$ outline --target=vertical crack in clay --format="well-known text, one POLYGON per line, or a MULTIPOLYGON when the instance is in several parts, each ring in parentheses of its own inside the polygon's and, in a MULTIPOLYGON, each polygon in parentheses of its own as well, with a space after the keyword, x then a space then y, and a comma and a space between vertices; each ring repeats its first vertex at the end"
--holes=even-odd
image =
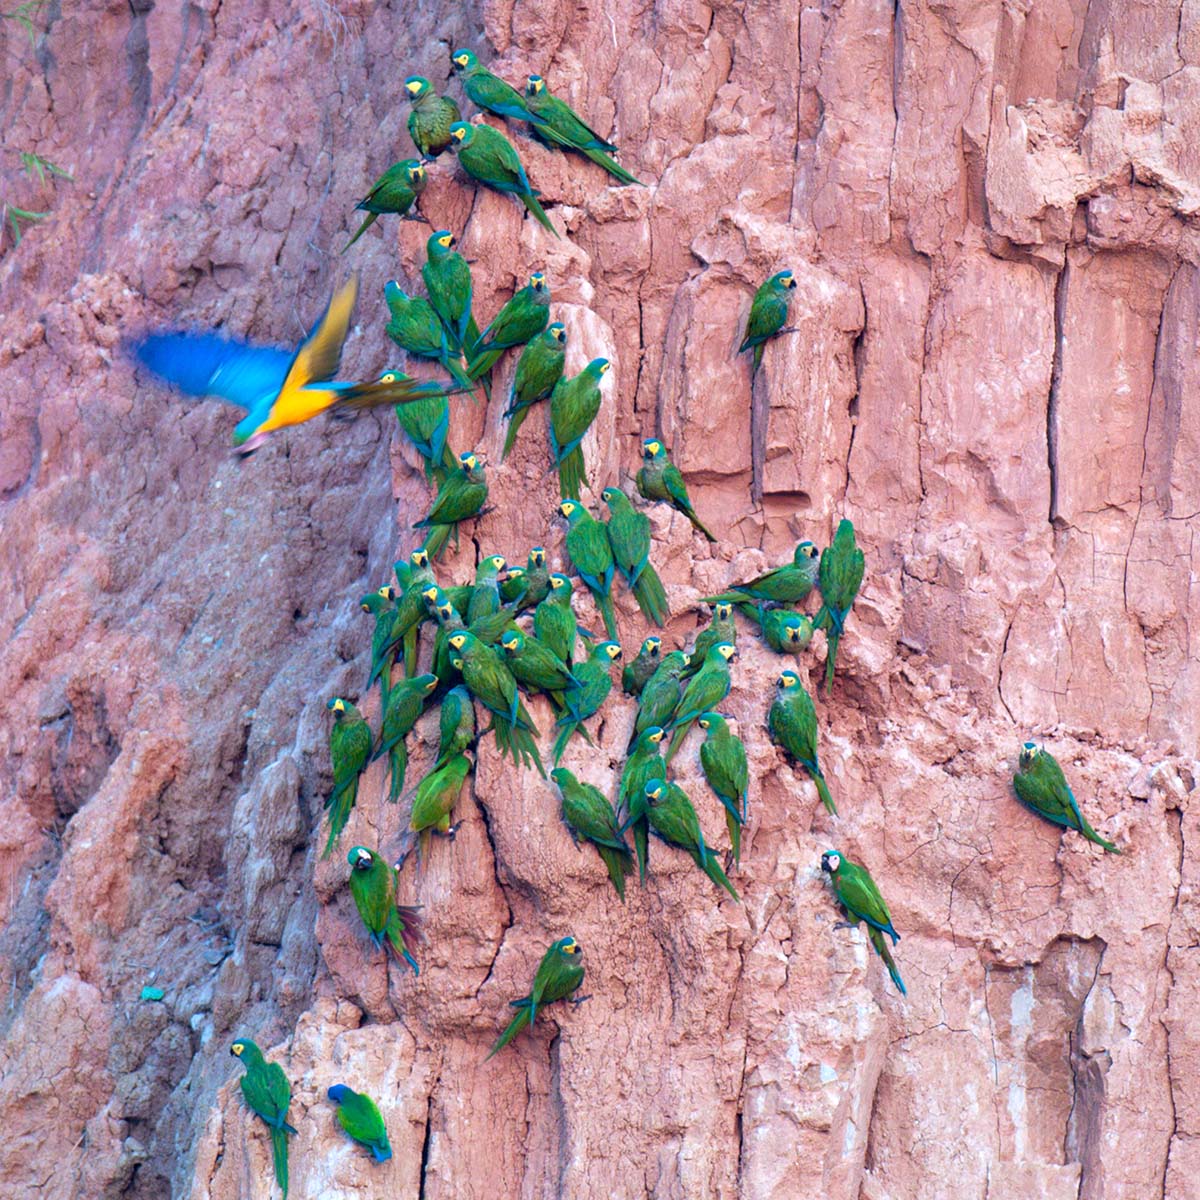
POLYGON ((1054 297, 1054 342, 1050 388, 1047 404, 1046 429, 1050 495, 1048 521, 1053 525, 1058 520, 1057 435, 1056 425, 1058 396, 1063 368, 1064 323, 1071 267, 1068 259, 1057 276, 1054 297))

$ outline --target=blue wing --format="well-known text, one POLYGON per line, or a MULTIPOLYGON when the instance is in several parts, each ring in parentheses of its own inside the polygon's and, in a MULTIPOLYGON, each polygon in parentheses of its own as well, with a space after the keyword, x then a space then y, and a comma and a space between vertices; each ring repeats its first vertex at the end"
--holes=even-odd
POLYGON ((215 335, 176 331, 148 335, 133 345, 137 357, 146 367, 187 394, 197 396, 216 396, 250 411, 273 401, 282 387, 294 357, 291 352, 229 340, 215 335))

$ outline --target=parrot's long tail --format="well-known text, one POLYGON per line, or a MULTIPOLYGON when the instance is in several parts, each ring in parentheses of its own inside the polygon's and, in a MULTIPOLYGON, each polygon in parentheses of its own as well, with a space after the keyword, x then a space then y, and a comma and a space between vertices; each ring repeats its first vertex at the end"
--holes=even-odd
POLYGON ((831 815, 837 815, 837 810, 823 775, 815 763, 804 762, 803 764, 813 780, 820 798, 826 809, 831 815))
POLYGON ((753 347, 752 372, 752 378, 759 368, 763 357, 765 342, 760 342, 753 347))
POLYGON ((509 410, 509 420, 502 455, 502 463, 506 458, 513 448, 519 430, 530 410, 531 405, 509 410))
POLYGON ((692 506, 689 504, 681 509, 688 518, 692 525, 710 542, 714 543, 718 540, 714 534, 702 523, 692 506))
POLYGON ((577 730, 582 728, 582 722, 569 716, 561 723, 561 728, 555 739, 553 750, 553 763, 557 767, 562 755, 572 736, 577 730))
POLYGON ((374 222, 377 218, 379 214, 375 213, 370 213, 362 223, 355 234, 341 251, 344 254, 362 235, 374 222))
POLYGON ((561 496, 565 499, 580 499, 581 489, 586 480, 586 471, 582 448, 578 445, 563 457, 558 466, 561 496))
POLYGON ((648 860, 648 823, 644 818, 633 823, 633 833, 639 876, 639 884, 644 885, 648 860))
POLYGON ((445 370, 449 373, 462 390, 469 391, 475 391, 475 382, 463 367, 460 361, 454 358, 453 354, 448 352, 441 357, 440 361, 445 370))
POLYGON ((508 1044, 519 1033, 530 1023, 532 1007, 526 998, 518 1009, 517 1013, 493 1046, 484 1061, 488 1061, 508 1044))
POLYGON ((825 691, 827 696, 832 685, 840 636, 836 633, 830 632, 827 638, 827 652, 825 682, 825 691))
POLYGON ((271 1126, 271 1136, 275 1176, 285 1200, 288 1193, 288 1161, 287 1126, 282 1128, 271 1126))
POLYGON ((872 927, 868 927, 869 937, 877 953, 883 960, 895 985, 902 995, 907 995, 907 991, 882 933, 872 927))
POLYGON ((1100 846, 1107 851, 1116 854, 1120 854, 1123 852, 1111 842, 1105 839, 1094 830, 1086 820, 1081 817, 1082 826, 1080 830, 1084 837, 1096 844, 1100 846))
POLYGON ((423 548, 431 559, 436 559, 444 548, 454 527, 453 525, 435 525, 430 528, 428 535, 425 540, 423 548))
POLYGON ((607 867, 610 880, 623 904, 625 900, 625 892, 624 877, 632 870, 632 857, 627 850, 623 853, 618 850, 605 846, 597 846, 597 850, 607 867))
POLYGON ((507 718, 493 713, 493 727, 496 737, 497 745, 502 757, 509 756, 517 765, 535 768, 544 779, 546 775, 536 743, 530 730, 511 723, 507 718))
POLYGON ((633 589, 634 595, 643 614, 658 627, 663 627, 670 614, 666 593, 659 577, 653 566, 647 563, 638 577, 633 589))
POLYGON ((608 639, 612 641, 620 641, 612 603, 611 594, 607 593, 600 594, 593 592, 593 596, 601 613, 608 639))
POLYGON ((665 756, 665 762, 669 764, 684 741, 693 724, 693 721, 689 721, 677 727, 674 732, 665 756))
POLYGON ((520 197, 528 211, 550 232, 558 239, 560 236, 537 199, 532 194, 524 193, 520 197))
POLYGON ((740 898, 715 856, 710 853, 703 856, 694 852, 693 857, 713 882, 728 891, 735 901, 740 902, 740 898))
POLYGON ((418 623, 405 633, 403 642, 405 673, 406 678, 411 678, 416 674, 420 623, 418 623))
POLYGON ((408 760, 408 754, 405 739, 401 738, 390 748, 389 757, 391 778, 388 799, 392 803, 396 803, 403 790, 408 760))
POLYGON ((579 152, 583 154, 593 162, 602 167, 611 175, 622 183, 627 185, 632 184, 640 186, 645 186, 628 171, 599 148, 579 148, 579 152))
POLYGON ((735 864, 740 865, 741 825, 741 816, 723 800, 726 810, 726 822, 735 864))
POLYGON ((490 346, 481 350, 476 348, 468 364, 467 374, 470 379, 475 380, 488 373, 503 354, 505 347, 490 346))
POLYGON ((397 958, 407 962, 415 974, 419 974, 419 967, 414 957, 414 953, 423 936, 420 931, 418 909, 410 906, 397 906, 389 916, 385 932, 388 943, 397 958))
POLYGON ((358 778, 340 789, 335 789, 326 806, 329 813, 329 834, 322 858, 328 858, 336 841, 344 828, 356 801, 358 778))
POLYGON ((720 603, 725 603, 741 605, 757 603, 741 591, 736 589, 732 589, 715 595, 701 597, 701 602, 711 606, 720 603))

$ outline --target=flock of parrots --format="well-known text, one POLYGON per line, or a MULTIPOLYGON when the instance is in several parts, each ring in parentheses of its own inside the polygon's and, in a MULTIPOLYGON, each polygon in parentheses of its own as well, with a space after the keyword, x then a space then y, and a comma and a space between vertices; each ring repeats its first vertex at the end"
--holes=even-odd
MULTIPOLYGON (((233 440, 248 455, 272 433, 330 409, 336 415, 393 404, 404 435, 421 456, 437 494, 423 520, 424 543, 394 566, 396 582, 361 598, 361 609, 374 619, 368 689, 378 682, 383 705, 377 733, 349 699, 330 699, 333 780, 323 858, 331 854, 355 804, 359 778, 370 762, 387 755, 392 803, 405 795, 409 736, 428 705, 439 706, 439 740, 435 762, 411 792, 408 845, 394 866, 365 845, 349 849, 349 891, 372 943, 418 971, 419 910, 397 904, 397 877, 414 847, 422 861, 434 833, 452 836, 451 813, 473 765, 469 753, 488 732, 513 763, 546 774, 523 693, 546 695, 554 715, 553 779, 570 836, 595 848, 621 901, 634 866, 645 884, 651 835, 688 853, 713 883, 739 900, 726 871, 740 859, 748 796, 747 750, 718 709, 730 691, 740 613, 776 654, 799 657, 820 628, 827 638, 825 689, 832 687, 838 646, 866 566, 850 521, 842 520, 827 550, 800 541, 790 562, 708 597, 712 618, 690 649, 664 652, 660 637, 650 636, 621 673, 622 689, 639 707, 614 798, 557 764, 573 736, 592 744, 586 722, 606 704, 622 653, 611 595, 619 576, 648 621, 662 628, 669 615, 667 595, 652 563, 650 522, 620 487, 602 489, 608 520, 597 520, 580 499, 587 477, 581 442, 599 411, 607 360, 595 359, 574 377, 564 377, 567 329, 549 319, 550 289, 537 271, 481 332, 473 316, 471 271, 447 229, 429 237, 422 275, 427 299, 387 283, 388 335, 409 355, 439 363, 454 383, 418 381, 397 370, 358 384, 334 380, 357 292, 356 279, 341 287, 307 339, 294 352, 181 330, 144 336, 133 347, 142 364, 190 395, 215 395, 246 409, 233 440), (460 524, 481 513, 489 495, 484 463, 474 451, 455 456, 448 444, 449 396, 481 387, 491 395, 491 372, 506 350, 521 347, 507 407, 504 461, 530 409, 548 400, 548 439, 561 486, 566 558, 596 606, 606 638, 577 624, 572 578, 549 570, 545 548, 533 547, 523 568, 495 554, 481 560, 472 586, 442 586, 432 566, 460 524), (702 773, 723 811, 731 845, 726 856, 706 844, 693 802, 668 771, 694 725, 705 734, 698 751, 702 773), (432 629, 428 673, 418 673, 421 629, 432 629), (796 609, 816 588, 823 600, 815 617, 796 609)), ((430 163, 449 148, 472 180, 515 196, 556 237, 512 143, 492 126, 464 124, 456 101, 436 94, 426 78, 411 75, 403 84, 413 106, 407 127, 421 158, 430 163)), ((522 94, 481 66, 470 50, 451 55, 467 98, 490 113, 525 124, 541 143, 582 154, 624 185, 639 182, 611 157, 617 148, 594 132, 534 74, 522 94)), ((796 670, 782 670, 765 722, 769 739, 808 774, 829 814, 838 812, 819 763, 817 711, 796 670)), ((900 993, 906 990, 886 940, 899 941, 886 902, 868 870, 830 849, 820 859, 851 928, 861 922, 900 993)), ((239 1038, 230 1048, 246 1068, 240 1084, 247 1104, 270 1128, 277 1181, 287 1196, 290 1085, 278 1063, 268 1063, 253 1041, 239 1038)), ((1013 782, 1018 796, 1033 812, 1118 854, 1084 819, 1058 763, 1048 751, 1026 741, 1013 782)), ((548 1003, 576 998, 584 977, 581 945, 569 935, 549 946, 517 1011, 486 1057, 499 1053, 548 1003)), ((635 485, 644 501, 671 505, 711 542, 718 540, 700 519, 663 442, 645 439, 635 485)), ((424 162, 408 158, 388 168, 357 207, 368 214, 345 248, 349 249, 381 214, 408 214, 426 185, 424 162)), ((757 289, 739 351, 752 350, 752 377, 770 339, 784 331, 795 277, 785 269, 757 289)), ((381 1162, 392 1155, 383 1118, 372 1099, 340 1084, 327 1090, 343 1129, 381 1162)))

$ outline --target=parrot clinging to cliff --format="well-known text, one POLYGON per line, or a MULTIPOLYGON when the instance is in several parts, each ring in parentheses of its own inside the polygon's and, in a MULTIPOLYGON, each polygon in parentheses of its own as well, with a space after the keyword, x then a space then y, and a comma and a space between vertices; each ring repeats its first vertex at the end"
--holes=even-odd
MULTIPOLYGON (((568 936, 555 942, 549 947, 537 969, 529 995, 509 1003, 519 1011, 490 1050, 487 1059, 491 1058, 507 1045, 519 1032, 533 1023, 538 1012, 544 1005, 568 998, 582 985, 585 972, 582 963, 582 948, 574 937, 568 936)), ((581 1003, 585 997, 571 1002, 581 1003)))
POLYGON ((668 727, 679 703, 681 691, 681 675, 689 663, 689 656, 681 650, 675 650, 666 655, 644 686, 639 697, 639 707, 631 740, 631 747, 644 732, 655 726, 668 727))
POLYGON ((1013 777, 1013 785, 1021 801, 1036 814, 1061 827, 1078 830, 1085 838, 1111 853, 1120 854, 1120 850, 1111 842, 1100 836, 1081 813, 1072 791, 1059 764, 1052 754, 1032 741, 1026 741, 1022 746, 1017 773, 1013 777))
POLYGON ((810 645, 814 628, 813 618, 785 607, 768 607, 760 605, 751 617, 759 623, 764 641, 775 653, 797 657, 810 645))
MULTIPOLYGON (((428 853, 429 843, 434 832, 453 837, 450 818, 472 764, 465 754, 458 752, 450 756, 445 762, 435 766, 420 782, 415 790, 409 828, 417 839, 418 863, 423 863, 428 853)), ((395 867, 398 872, 411 848, 411 844, 395 867)))
POLYGON ((777 679, 777 694, 768 714, 768 730, 771 740, 783 750, 786 756, 802 765, 815 783, 819 795, 827 811, 836 816, 837 810, 817 760, 817 738, 818 730, 815 709, 796 672, 787 669, 777 679))
POLYGON ((605 526, 595 520, 584 506, 578 500, 566 499, 559 506, 559 514, 567 520, 568 526, 565 542, 569 560, 592 595, 601 614, 609 640, 619 641, 612 603, 611 590, 615 567, 611 546, 605 526))
POLYGON ((427 527, 429 531, 424 548, 430 558, 436 558, 454 532, 457 546, 457 532, 459 523, 479 514, 487 501, 488 491, 484 464, 473 451, 460 455, 458 468, 447 475, 439 490, 428 515, 414 527, 427 527))
POLYGON ((783 331, 792 294, 797 285, 793 272, 788 269, 774 274, 760 286, 753 299, 744 338, 737 353, 753 348, 752 376, 760 366, 766 341, 783 331))
POLYGON ((618 787, 618 811, 622 817, 621 832, 632 827, 640 881, 644 885, 648 856, 648 803, 645 786, 654 781, 666 781, 666 766, 660 751, 665 732, 661 727, 652 726, 640 734, 623 768, 618 787))
POLYGON ((455 391, 470 391, 475 387, 460 362, 461 351, 455 349, 440 316, 430 301, 422 297, 408 296, 394 279, 385 284, 384 293, 390 316, 385 332, 405 353, 437 362, 448 372, 459 386, 455 391))
POLYGON ((619 487, 606 487, 601 494, 610 511, 607 531, 616 567, 628 584, 644 616, 661 628, 670 615, 667 597, 659 576, 649 558, 651 543, 650 521, 645 515, 634 509, 628 497, 619 487))
POLYGON ((408 758, 406 739, 421 715, 425 703, 439 683, 436 675, 424 674, 400 681, 390 688, 386 706, 383 713, 378 743, 372 755, 372 761, 387 752, 389 756, 390 781, 389 802, 396 802, 403 790, 408 758))
POLYGON ((560 480, 560 490, 562 498, 579 499, 582 486, 586 483, 586 472, 581 442, 598 414, 602 401, 600 383, 612 366, 605 358, 595 358, 576 376, 560 378, 550 397, 550 442, 560 480))
POLYGON ((845 622, 863 579, 865 564, 863 552, 857 548, 853 524, 844 518, 839 524, 832 543, 820 556, 819 581, 823 602, 814 622, 815 627, 827 632, 827 654, 825 688, 827 694, 832 684, 839 642, 844 630, 845 622))
POLYGON ((729 663, 736 653, 734 646, 726 642, 719 642, 709 651, 699 672, 687 681, 671 721, 672 737, 665 756, 669 765, 695 721, 703 714, 713 710, 728 696, 731 684, 729 663))
POLYGON ((349 887, 356 909, 376 948, 390 950, 397 960, 408 964, 416 975, 420 971, 414 956, 421 936, 417 908, 398 905, 396 901, 396 871, 378 853, 360 845, 352 848, 346 856, 351 867, 349 887))
POLYGON ((886 943, 885 934, 891 937, 894 945, 898 942, 899 936, 894 929, 888 908, 879 889, 867 869, 846 859, 837 850, 827 850, 822 854, 821 869, 830 875, 839 903, 850 919, 843 924, 852 928, 864 920, 868 928, 868 935, 876 952, 883 960, 894 983, 902 995, 906 995, 906 989, 886 943))
POLYGON ((472 313, 473 283, 469 264, 454 248, 458 241, 450 231, 443 229, 434 232, 426 242, 427 261, 422 268, 422 276, 430 302, 443 324, 451 353, 460 354, 471 347, 480 335, 472 313))
MULTIPOLYGON (((458 460, 448 444, 450 409, 447 395, 443 391, 438 395, 395 407, 396 415, 400 426, 409 441, 422 457, 425 467, 426 478, 434 480, 440 485, 448 471, 455 470, 458 460)), ((408 378, 400 372, 388 371, 379 377, 385 381, 392 378, 408 378)))
POLYGON ((353 1090, 346 1085, 338 1084, 328 1088, 327 1096, 337 1107, 338 1121, 345 1132, 355 1141, 365 1146, 371 1153, 373 1159, 377 1164, 393 1157, 383 1118, 376 1104, 368 1097, 353 1090))
POLYGON ((610 880, 623 903, 625 899, 624 879, 632 870, 633 857, 618 828, 616 815, 608 798, 595 786, 577 779, 573 773, 562 767, 551 771, 551 778, 560 789, 563 818, 576 842, 582 840, 592 843, 607 867, 610 880))
POLYGON ((546 550, 540 546, 530 548, 525 569, 525 577, 526 585, 522 593, 519 607, 523 612, 535 609, 550 594, 550 573, 546 563, 546 550))
POLYGON ((681 472, 671 462, 665 447, 658 439, 651 438, 643 441, 643 464, 636 475, 636 484, 640 495, 647 500, 666 503, 687 517, 693 526, 711 542, 716 542, 716 538, 700 520, 693 507, 681 472))
POLYGON ((424 166, 417 159, 404 159, 390 166, 376 181, 363 200, 356 205, 356 211, 365 211, 368 215, 343 249, 344 254, 382 214, 394 214, 405 217, 427 185, 427 178, 424 166))
POLYGON ((573 664, 579 630, 572 604, 573 587, 570 578, 557 572, 549 576, 549 594, 536 608, 534 614, 534 632, 536 637, 569 667, 573 664))
POLYGON ((542 271, 536 271, 530 277, 529 283, 514 293, 479 337, 470 351, 468 373, 473 380, 488 373, 506 349, 527 343, 548 327, 551 294, 542 271))
POLYGON ((736 902, 741 900, 710 848, 705 844, 698 817, 688 796, 678 784, 659 779, 646 783, 647 817, 650 827, 662 840, 686 850, 697 864, 714 883, 728 891, 736 902))
POLYGON ((591 745, 592 743, 583 722, 599 711, 611 691, 612 683, 610 669, 621 658, 621 647, 614 641, 604 641, 594 646, 588 659, 574 666, 573 675, 578 685, 576 689, 562 693, 567 713, 557 721, 559 732, 556 737, 553 752, 553 761, 557 765, 565 748, 573 734, 578 730, 591 745))
POLYGON ((557 712, 565 712, 563 694, 567 689, 577 689, 581 686, 568 665, 556 654, 534 636, 526 634, 518 627, 505 632, 499 640, 506 664, 516 680, 530 692, 541 692, 548 696, 557 712))
POLYGON ((625 694, 639 697, 645 685, 659 665, 662 640, 655 635, 645 639, 637 656, 624 667, 622 674, 622 687, 625 694))
POLYGON ((700 761, 705 778, 725 809, 726 821, 735 863, 740 863, 741 829, 747 817, 747 803, 749 772, 746 751, 741 739, 732 733, 724 716, 715 712, 705 712, 698 718, 698 724, 708 735, 700 750, 700 761))
POLYGON ((764 602, 791 604, 803 600, 813 589, 817 581, 819 569, 819 552, 811 541, 802 541, 796 546, 791 564, 771 569, 744 583, 736 584, 718 595, 702 597, 703 602, 712 604, 722 602, 739 604, 748 612, 764 602))
POLYGON ((563 374, 567 334, 562 322, 553 322, 541 333, 529 341, 519 358, 510 394, 509 404, 503 415, 509 420, 502 455, 502 462, 512 450, 517 434, 529 411, 534 405, 549 398, 563 374))
POLYGON ((427 161, 431 161, 448 148, 451 140, 450 127, 461 119, 461 112, 457 103, 448 97, 437 95, 428 79, 415 75, 405 78, 404 87, 412 106, 408 121, 408 130, 417 149, 427 161))
POLYGON ((287 1136, 298 1131, 286 1121, 291 1097, 291 1086, 281 1066, 276 1063, 267 1063, 258 1046, 249 1039, 241 1038, 231 1043, 231 1053, 241 1061, 246 1070, 240 1081, 241 1090, 248 1107, 267 1124, 271 1136, 275 1176, 285 1200, 288 1193, 288 1153, 287 1136))
POLYGON ((333 697, 326 706, 334 715, 334 723, 330 733, 329 747, 334 780, 334 787, 325 805, 329 818, 329 837, 321 858, 328 857, 336 840, 345 826, 356 800, 359 776, 366 766, 371 752, 372 736, 369 726, 358 709, 343 698, 333 697))
POLYGON ((471 50, 463 48, 452 52, 452 68, 461 81, 465 95, 480 108, 502 118, 527 122, 540 125, 545 124, 545 119, 530 112, 523 97, 515 88, 480 64, 476 56, 471 50))
POLYGON ((504 135, 487 124, 472 125, 460 122, 452 126, 451 133, 459 162, 466 174, 478 182, 499 192, 517 196, 539 223, 556 237, 560 236, 537 199, 538 194, 531 186, 516 150, 504 135))
POLYGON ((724 642, 736 647, 736 625, 733 619, 733 605, 726 601, 719 601, 714 606, 709 626, 699 633, 689 653, 691 659, 682 676, 685 680, 695 675, 704 664, 711 649, 718 644, 724 642))

